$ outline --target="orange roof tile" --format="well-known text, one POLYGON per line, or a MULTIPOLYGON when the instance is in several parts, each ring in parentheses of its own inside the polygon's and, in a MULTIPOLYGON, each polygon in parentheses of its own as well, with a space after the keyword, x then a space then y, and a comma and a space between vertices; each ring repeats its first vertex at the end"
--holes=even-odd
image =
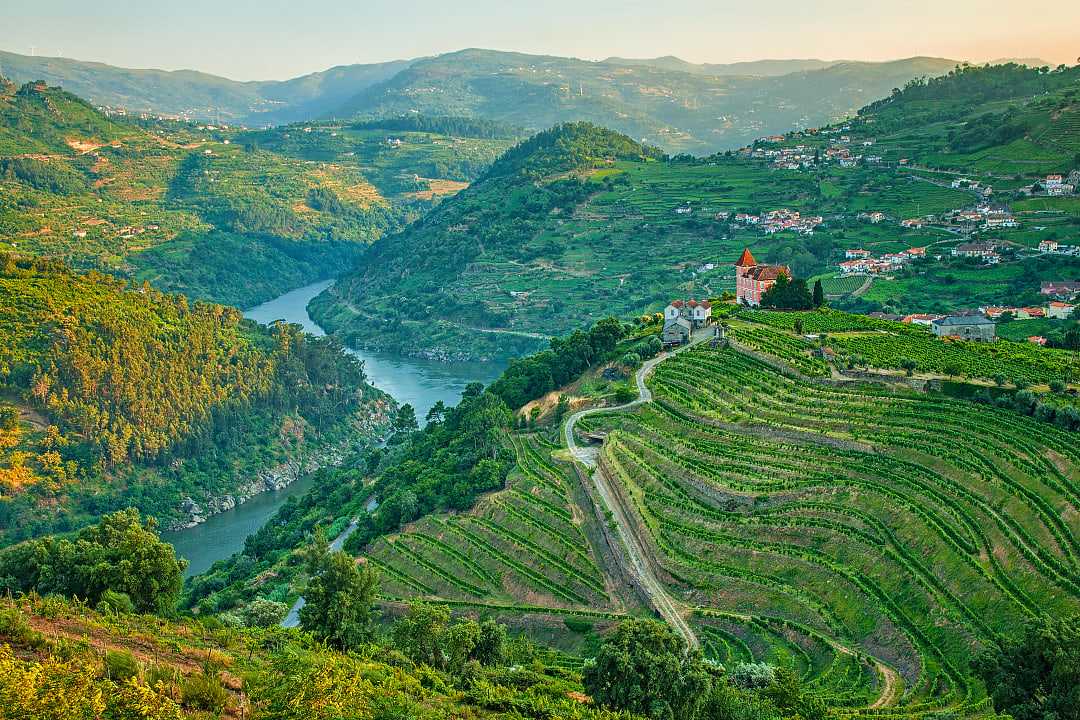
POLYGON ((758 265, 758 264, 748 248, 744 248, 742 253, 735 265, 737 267, 752 267, 758 265))

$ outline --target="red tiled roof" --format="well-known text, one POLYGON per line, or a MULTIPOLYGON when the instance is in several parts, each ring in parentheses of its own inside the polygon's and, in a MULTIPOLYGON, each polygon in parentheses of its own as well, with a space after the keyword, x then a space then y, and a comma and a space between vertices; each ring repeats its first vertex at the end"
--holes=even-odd
POLYGON ((748 248, 744 248, 742 253, 735 265, 737 267, 752 267, 758 265, 758 264, 748 248))
POLYGON ((684 305, 682 300, 675 300, 670 304, 674 307, 676 308, 680 308, 684 305))
POLYGON ((747 276, 753 280, 764 281, 776 280, 782 274, 791 277, 791 272, 787 266, 762 265, 754 267, 748 272, 747 276))

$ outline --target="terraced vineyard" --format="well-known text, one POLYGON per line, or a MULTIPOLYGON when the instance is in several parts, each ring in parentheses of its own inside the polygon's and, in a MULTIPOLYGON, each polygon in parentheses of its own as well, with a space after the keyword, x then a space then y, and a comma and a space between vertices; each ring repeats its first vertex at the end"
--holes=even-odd
POLYGON ((581 428, 609 431, 600 456, 601 467, 615 482, 672 596, 694 611, 692 620, 704 650, 723 664, 752 660, 791 666, 844 716, 909 718, 954 711, 959 718, 992 714, 982 686, 972 678, 967 664, 974 648, 998 640, 1030 617, 1080 608, 1080 452, 1075 435, 1014 413, 932 395, 869 386, 839 387, 794 379, 734 349, 706 349, 702 346, 659 364, 650 382, 655 399, 634 413, 610 413, 586 418, 581 428))
POLYGON ((376 542, 365 557, 383 571, 383 592, 397 598, 423 596, 465 604, 512 606, 516 609, 573 610, 601 616, 612 605, 605 578, 596 561, 585 528, 592 509, 580 510, 573 479, 549 457, 553 447, 534 435, 516 435, 510 438, 518 463, 506 490, 482 499, 469 514, 427 516, 399 533, 376 542))

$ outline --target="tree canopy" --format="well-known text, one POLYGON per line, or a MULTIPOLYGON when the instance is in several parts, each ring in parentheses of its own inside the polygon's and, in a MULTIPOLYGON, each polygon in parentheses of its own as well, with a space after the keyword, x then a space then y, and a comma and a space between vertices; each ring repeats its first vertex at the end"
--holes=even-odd
POLYGON ((135 609, 145 612, 168 613, 172 611, 180 594, 185 561, 176 559, 173 547, 159 539, 154 518, 142 519, 136 509, 128 509, 104 517, 99 524, 85 528, 73 538, 51 536, 13 546, 0 552, 0 581, 12 590, 45 594, 56 593, 97 603, 105 592, 123 593, 129 597, 135 609))

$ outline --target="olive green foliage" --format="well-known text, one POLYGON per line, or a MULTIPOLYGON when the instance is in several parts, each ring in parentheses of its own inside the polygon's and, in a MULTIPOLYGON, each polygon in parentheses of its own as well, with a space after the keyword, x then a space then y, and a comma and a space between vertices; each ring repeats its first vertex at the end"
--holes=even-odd
POLYGON ((12 578, 16 589, 26 592, 35 591, 42 594, 55 593, 87 600, 92 604, 104 599, 112 607, 120 602, 116 594, 123 593, 135 609, 144 612, 171 612, 180 593, 185 561, 176 559, 173 547, 158 538, 153 518, 141 519, 137 510, 130 509, 105 516, 98 525, 85 528, 73 538, 48 537, 15 545, 0 552, 0 577, 12 578))
POLYGON ((688 648, 685 641, 659 621, 626 621, 604 640, 593 664, 587 666, 584 673, 585 690, 600 704, 646 716, 655 720, 688 720, 697 716, 700 711, 711 681, 699 653, 688 648))
POLYGON ((130 651, 124 650, 107 651, 105 655, 105 667, 107 675, 109 678, 119 683, 137 677, 140 669, 137 661, 130 651))
POLYGON ((300 611, 299 618, 301 627, 332 646, 343 649, 357 646, 372 639, 373 627, 372 608, 378 585, 378 572, 369 565, 358 566, 352 557, 344 553, 328 551, 325 541, 316 542, 310 553, 308 569, 310 577, 305 593, 305 605, 300 611))
POLYGON ((246 626, 262 628, 275 626, 283 620, 288 612, 289 608, 285 603, 277 602, 263 598, 258 598, 244 608, 242 616, 246 626))
POLYGON ((188 709, 207 712, 217 715, 224 709, 228 701, 228 694, 216 673, 204 671, 185 678, 181 684, 181 703, 183 707, 188 709))
POLYGON ((58 262, 0 255, 0 306, 8 310, 0 321, 0 390, 43 415, 49 427, 17 432, 17 411, 3 409, 5 441, 0 441, 0 490, 10 501, 0 505, 0 543, 73 527, 103 513, 135 504, 151 514, 174 517, 184 497, 229 492, 249 473, 281 461, 282 455, 306 442, 331 441, 383 396, 367 387, 361 363, 334 339, 306 336, 299 327, 280 324, 268 329, 244 319, 237 309, 189 301, 97 273, 77 274, 58 262), (137 473, 137 482, 120 481, 137 473))
POLYGON ((360 547, 372 539, 433 511, 451 509, 463 510, 471 507, 477 495, 501 487, 512 464, 512 456, 504 445, 505 434, 511 423, 512 416, 504 401, 492 392, 485 392, 479 384, 471 384, 465 391, 459 405, 449 411, 441 422, 431 422, 422 430, 411 434, 409 441, 386 458, 375 481, 366 491, 382 500, 376 511, 361 516, 359 530, 350 538, 348 547, 360 547))
POLYGON ((761 306, 766 308, 786 310, 808 310, 815 306, 805 279, 790 279, 786 274, 781 274, 774 285, 761 296, 761 306))
POLYGON ((564 338, 553 338, 550 343, 550 349, 524 358, 514 359, 503 373, 490 387, 490 392, 500 397, 514 410, 526 403, 566 384, 597 362, 606 360, 626 331, 616 318, 609 317, 599 321, 587 331, 577 331, 564 338))
POLYGON ((448 606, 429 604, 418 600, 410 603, 407 614, 394 623, 392 631, 393 647, 404 654, 417 664, 425 665, 441 670, 460 672, 468 661, 473 660, 483 665, 497 665, 503 661, 507 640, 505 627, 489 620, 481 622, 465 618, 451 623, 451 615, 448 606))
POLYGON ((1019 636, 1009 638, 999 647, 988 647, 973 663, 974 668, 986 684, 995 709, 1018 720, 1075 720, 1080 717, 1080 618, 1073 616, 1032 621, 1019 636))
POLYGON ((104 613, 130 613, 134 611, 134 604, 129 596, 125 593, 116 591, 111 589, 108 589, 101 593, 101 597, 96 606, 97 611, 104 613))

